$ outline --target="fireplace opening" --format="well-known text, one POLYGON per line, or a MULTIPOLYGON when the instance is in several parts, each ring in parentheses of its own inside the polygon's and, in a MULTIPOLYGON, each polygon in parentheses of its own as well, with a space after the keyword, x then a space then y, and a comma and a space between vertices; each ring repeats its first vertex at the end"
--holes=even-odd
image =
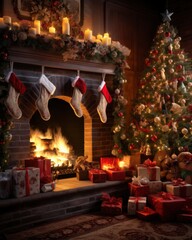
POLYGON ((55 98, 49 100, 48 106, 50 113, 51 117, 48 121, 44 121, 37 110, 30 119, 30 136, 31 152, 31 156, 36 157, 44 157, 51 160, 52 170, 53 174, 58 178, 63 178, 74 177, 75 175, 73 168, 75 161, 78 156, 84 155, 84 118, 78 118, 75 114, 69 103, 63 100, 55 98))

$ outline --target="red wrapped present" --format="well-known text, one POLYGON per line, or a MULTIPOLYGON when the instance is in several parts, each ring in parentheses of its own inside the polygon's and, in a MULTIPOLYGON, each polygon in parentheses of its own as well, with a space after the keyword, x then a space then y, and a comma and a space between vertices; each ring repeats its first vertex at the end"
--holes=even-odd
POLYGON ((166 185, 166 191, 172 194, 173 195, 182 197, 186 198, 184 197, 191 197, 192 195, 192 185, 190 184, 186 184, 186 183, 183 179, 179 178, 174 180, 173 179, 172 184, 170 184, 166 185))
POLYGON ((128 200, 128 202, 127 211, 128 215, 135 215, 137 210, 139 211, 143 209, 146 205, 146 202, 147 198, 145 197, 136 197, 130 196, 128 200))
POLYGON ((103 214, 110 215, 118 215, 122 214, 122 198, 110 197, 110 195, 106 193, 104 193, 102 197, 102 201, 103 199, 101 206, 101 211, 103 214))
POLYGON ((130 195, 137 197, 142 197, 143 195, 143 197, 148 195, 149 193, 149 185, 137 185, 132 183, 128 183, 128 187, 129 189, 130 195))
POLYGON ((144 207, 142 210, 135 212, 137 213, 137 217, 142 220, 149 221, 156 220, 158 219, 158 215, 157 212, 152 209, 148 207, 144 207))
POLYGON ((121 168, 113 168, 111 169, 107 169, 106 171, 107 175, 107 179, 113 181, 124 181, 125 179, 125 171, 120 169, 121 168))
POLYGON ((181 222, 192 223, 192 214, 186 213, 180 213, 178 214, 177 215, 177 221, 181 222))
POLYGON ((31 167, 27 168, 14 168, 12 172, 13 180, 13 193, 14 197, 19 198, 35 194, 40 193, 40 172, 39 168, 36 168, 31 167))
POLYGON ((159 215, 162 221, 172 221, 176 219, 176 214, 180 212, 182 208, 186 205, 186 201, 184 198, 178 197, 166 192, 161 192, 157 194, 152 194, 148 195, 148 203, 159 215))
POLYGON ((119 166, 119 160, 120 162, 119 158, 113 157, 101 157, 100 160, 100 167, 102 170, 106 170, 110 168, 118 168, 119 166))
POLYGON ((107 175, 105 171, 100 169, 90 169, 89 172, 89 180, 93 182, 94 183, 98 183, 105 182, 107 179, 107 175))
POLYGON ((43 157, 35 157, 32 159, 25 160, 25 167, 35 167, 40 169, 40 182, 41 186, 42 186, 47 183, 51 183, 52 182, 51 165, 51 160, 49 159, 47 159, 43 157))

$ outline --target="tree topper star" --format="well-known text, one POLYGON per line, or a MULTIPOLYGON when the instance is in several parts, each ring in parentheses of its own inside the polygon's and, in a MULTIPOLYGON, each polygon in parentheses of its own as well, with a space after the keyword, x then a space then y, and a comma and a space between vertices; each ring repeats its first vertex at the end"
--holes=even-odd
POLYGON ((165 21, 170 22, 171 21, 171 17, 173 13, 168 13, 170 12, 166 9, 165 13, 161 13, 161 14, 163 17, 163 22, 167 22, 165 21))

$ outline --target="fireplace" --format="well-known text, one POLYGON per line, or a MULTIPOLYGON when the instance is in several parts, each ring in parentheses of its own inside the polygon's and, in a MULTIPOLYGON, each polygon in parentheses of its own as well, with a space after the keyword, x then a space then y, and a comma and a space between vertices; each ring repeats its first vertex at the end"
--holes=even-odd
POLYGON ((10 58, 14 63, 14 71, 28 89, 20 98, 19 101, 22 112, 22 118, 18 120, 14 120, 14 127, 11 131, 13 137, 9 147, 10 157, 9 166, 21 165, 24 160, 31 157, 31 146, 30 139, 31 129, 37 129, 44 132, 49 128, 60 128, 63 136, 66 138, 70 146, 72 146, 74 156, 87 155, 90 161, 99 161, 101 156, 110 156, 113 145, 113 134, 111 130, 113 123, 113 115, 112 117, 113 108, 112 103, 108 105, 106 110, 108 119, 106 123, 102 123, 97 112, 97 107, 99 99, 98 87, 102 80, 102 73, 106 74, 105 80, 109 91, 112 92, 112 88, 114 67, 112 64, 107 64, 92 62, 75 61, 71 62, 63 62, 61 56, 51 55, 26 49, 10 49, 10 58), (42 71, 42 66, 44 66, 44 71, 49 80, 56 86, 56 90, 49 100, 49 109, 51 116, 50 120, 46 121, 42 120, 37 110, 35 103, 40 91, 39 78, 42 71), (87 90, 82 100, 83 117, 79 118, 75 115, 69 103, 73 92, 71 84, 72 80, 77 76, 77 70, 80 71, 80 75, 85 81, 87 86, 87 90))

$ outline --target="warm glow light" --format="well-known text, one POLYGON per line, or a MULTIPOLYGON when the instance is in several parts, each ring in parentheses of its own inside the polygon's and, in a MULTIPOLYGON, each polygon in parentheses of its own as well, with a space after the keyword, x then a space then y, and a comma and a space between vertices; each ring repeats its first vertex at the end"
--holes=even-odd
POLYGON ((51 159, 52 164, 55 166, 68 165, 66 164, 69 160, 69 157, 72 151, 72 147, 69 145, 67 140, 62 134, 61 129, 57 129, 55 133, 53 134, 52 130, 48 129, 46 133, 42 133, 41 131, 36 129, 37 130, 31 130, 31 133, 30 142, 34 143, 34 144, 36 148, 34 151, 34 156, 36 157, 40 157, 42 156, 46 158, 51 159))
POLYGON ((125 163, 124 161, 120 161, 119 163, 119 167, 122 168, 124 167, 125 163))

